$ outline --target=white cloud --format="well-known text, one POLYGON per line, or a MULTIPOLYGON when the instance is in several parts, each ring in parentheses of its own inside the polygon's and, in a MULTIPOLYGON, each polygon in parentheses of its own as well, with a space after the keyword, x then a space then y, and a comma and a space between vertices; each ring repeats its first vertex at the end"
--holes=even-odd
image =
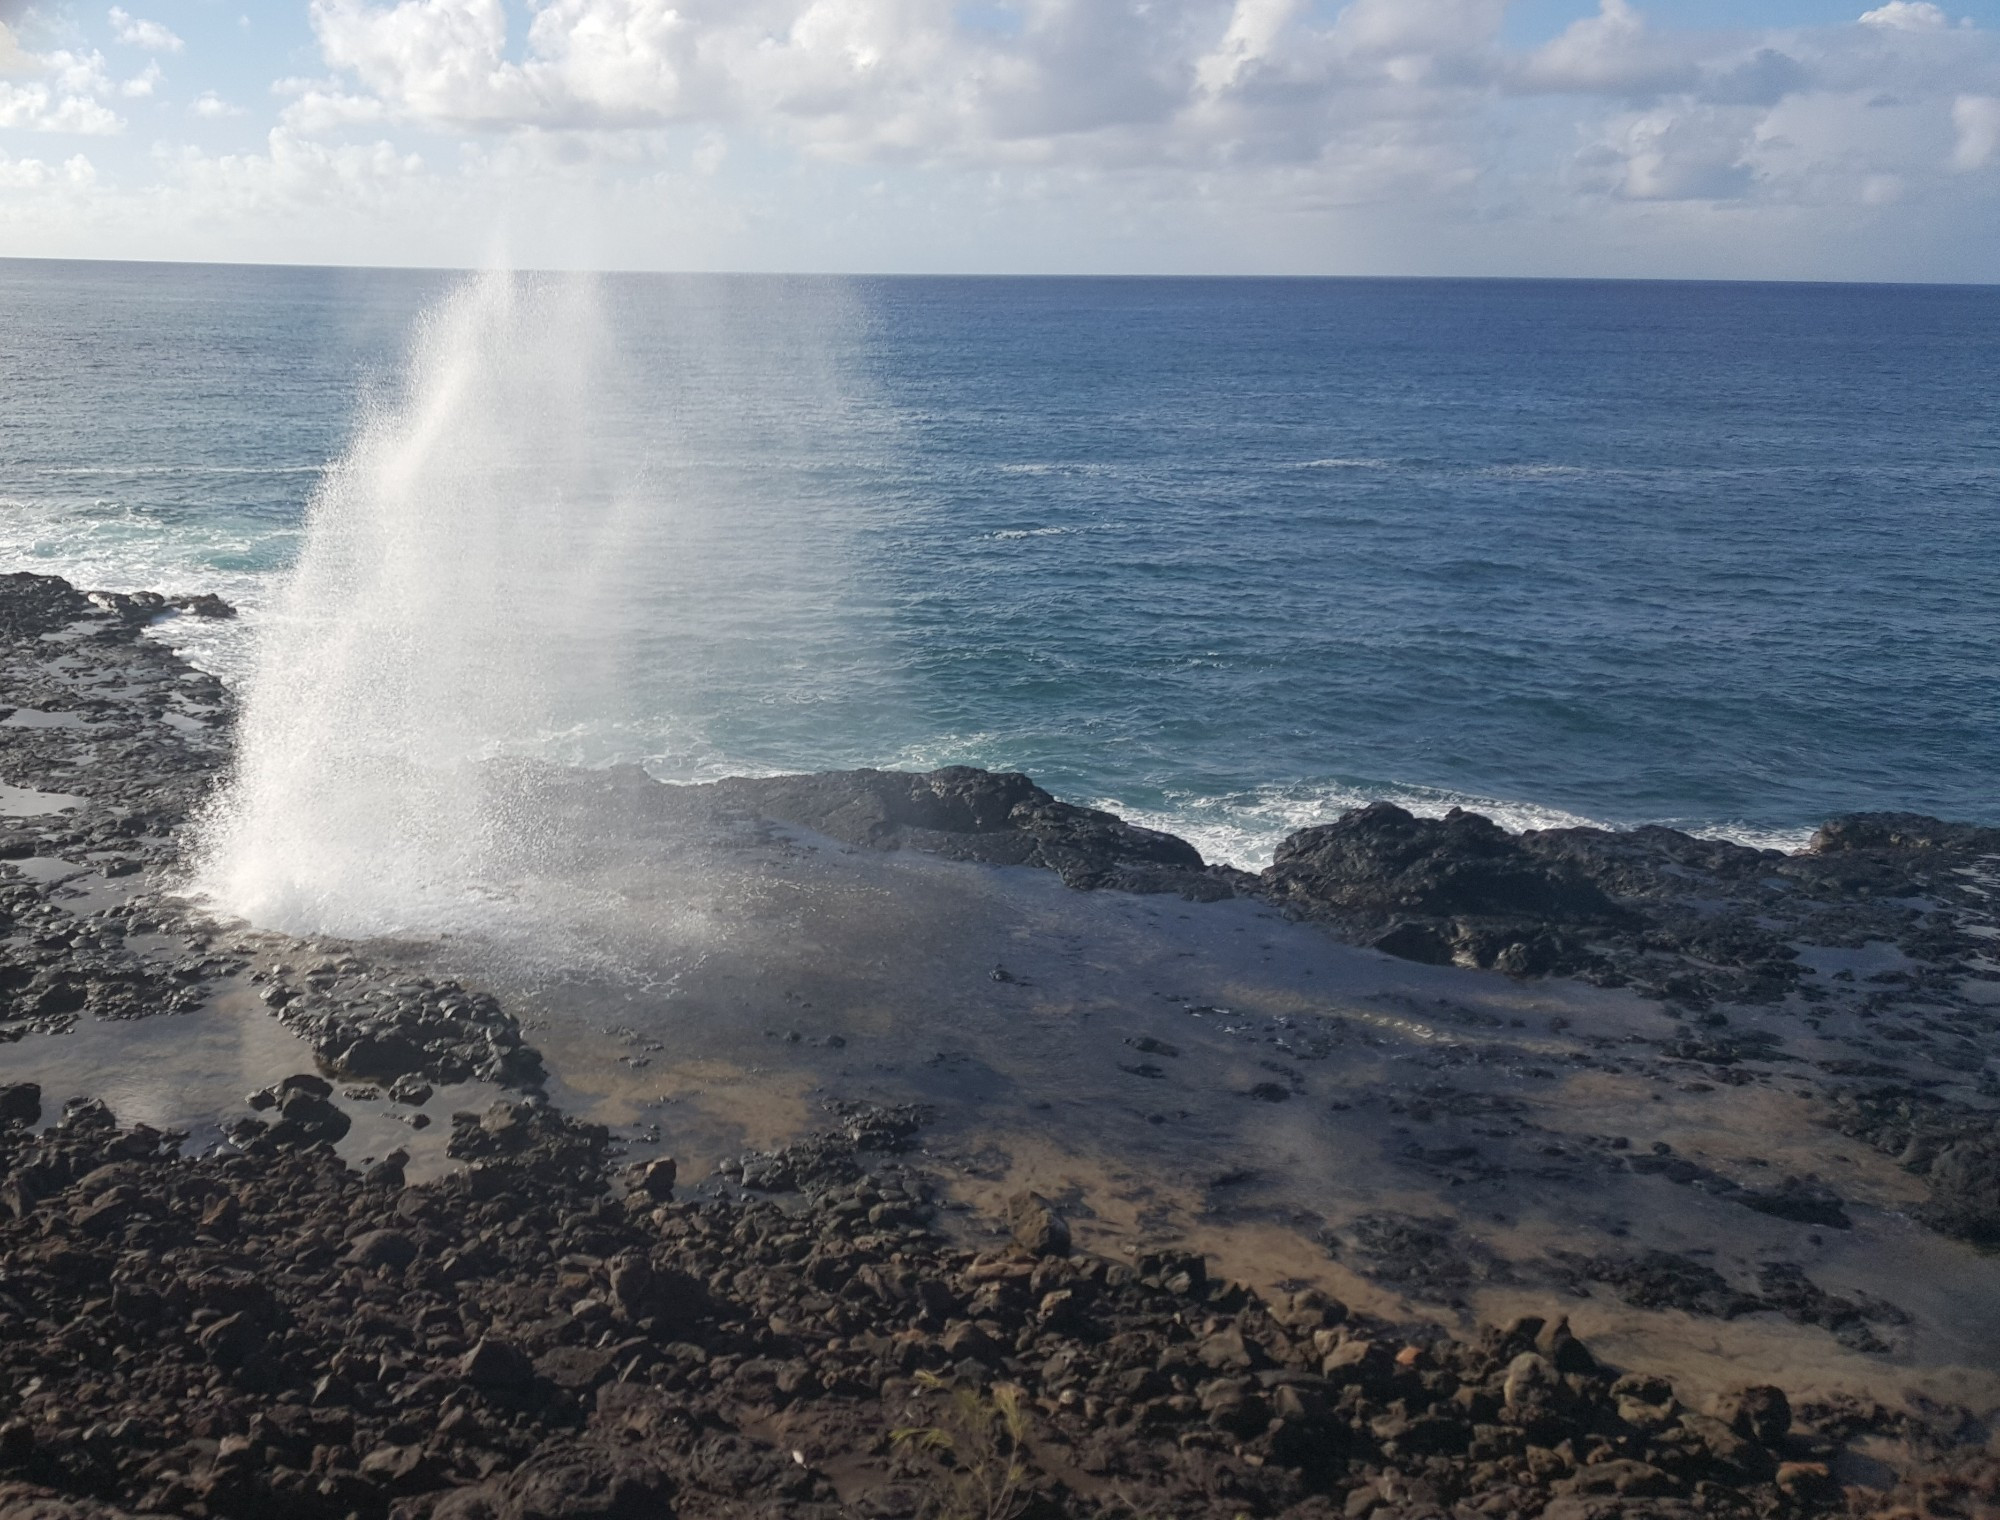
POLYGON ((1197 62, 1194 74, 1202 89, 1213 95, 1234 86, 1249 71, 1265 64, 1299 7, 1299 0, 1236 0, 1227 29, 1217 47, 1197 62))
POLYGON ((13 31, 4 21, 0 21, 0 75, 27 71, 32 65, 33 59, 21 46, 13 31))
POLYGON ((59 164, 49 164, 34 158, 12 158, 0 153, 0 193, 11 191, 38 191, 52 188, 69 191, 86 190, 96 183, 96 170, 87 157, 76 155, 59 164))
MULTIPOLYGON (((568 215, 593 196, 632 219, 694 205, 731 228, 805 227, 790 202, 824 185, 827 226, 893 217, 935 239, 975 216, 1038 224, 1057 247, 1090 249, 1161 227, 1254 260, 1271 239, 1309 260, 1361 245, 1360 225, 1416 227, 1400 246, 1424 253, 1453 242, 1475 259, 1508 229, 1539 248, 1674 226, 1702 235, 1798 240, 1809 209, 1819 247, 1860 230, 1949 215, 1995 230, 1992 182, 1963 177, 2000 159, 2000 37, 1927 3, 1893 0, 1844 25, 1697 32, 1634 0, 1608 0, 1540 47, 1519 48, 1502 35, 1507 0, 1002 0, 974 14, 945 0, 311 0, 321 76, 280 81, 249 152, 160 160, 161 195, 285 220, 313 202, 361 219, 404 215, 434 226, 448 203, 463 224, 527 206, 505 187, 523 183, 568 215)), ((34 58, 0 103, 0 124, 112 132, 119 94, 153 88, 158 72, 113 82, 94 53, 34 58)), ((187 109, 214 122, 236 109, 210 91, 187 109)), ((120 35, 144 25, 119 9, 120 35)))
POLYGON ((44 77, 28 83, 15 84, 0 80, 0 128, 86 135, 111 135, 123 130, 123 120, 96 98, 114 90, 100 54, 81 55, 64 51, 44 55, 33 60, 44 77))
POLYGON ((120 82, 118 86, 118 93, 127 98, 147 98, 152 96, 156 88, 163 80, 164 76, 157 62, 151 62, 141 74, 120 82))
POLYGON ((287 129, 308 137, 322 137, 357 126, 379 127, 387 121, 388 111, 380 100, 372 96, 359 96, 316 87, 304 89, 281 113, 280 124, 287 129))
POLYGON ((231 104, 220 98, 216 91, 208 90, 199 95, 189 106, 190 113, 204 120, 219 120, 245 115, 243 108, 231 104))
POLYGON ((1926 0, 1890 0, 1887 4, 1862 14, 1858 20, 1863 24, 1907 31, 1944 29, 1950 25, 1949 18, 1939 6, 1926 0))
POLYGON ((1700 78, 1695 45, 1690 40, 1663 38, 1649 28, 1640 14, 1625 0, 1601 0, 1599 15, 1578 20, 1557 37, 1529 56, 1520 72, 1519 85, 1529 91, 1618 95, 1649 95, 1695 88, 1700 78))
POLYGON ((1748 160, 1754 134, 1755 120, 1743 111, 1712 107, 1660 108, 1613 119, 1597 141, 1577 156, 1578 183, 1582 187, 1626 199, 1643 201, 1732 200, 1748 195, 1755 182, 1755 172, 1748 160))
POLYGON ((1993 162, 2000 153, 2000 97, 1988 95, 1962 95, 1952 105, 1952 120, 1958 135, 1952 158, 1953 167, 1962 172, 1981 170, 1993 162))
POLYGON ((122 44, 158 52, 181 52, 185 46, 183 40, 164 25, 154 21, 137 18, 119 7, 113 7, 109 12, 109 19, 116 40, 122 44))

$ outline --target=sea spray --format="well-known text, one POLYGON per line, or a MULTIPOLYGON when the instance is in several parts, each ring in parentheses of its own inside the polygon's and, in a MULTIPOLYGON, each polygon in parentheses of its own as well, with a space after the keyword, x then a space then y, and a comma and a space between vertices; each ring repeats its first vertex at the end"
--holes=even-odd
POLYGON ((243 706, 236 773, 206 818, 193 890, 219 908, 263 926, 344 935, 473 931, 551 944, 590 916, 588 846, 573 815, 540 804, 535 780, 551 765, 646 759, 674 724, 676 662, 713 686, 718 644, 739 660, 785 660, 784 606, 834 617, 843 579, 827 522, 804 523, 785 489, 715 464, 754 457, 760 428, 774 449, 784 427, 831 427, 842 413, 820 296, 791 294, 794 311, 749 313, 708 285, 672 307, 649 352, 637 355, 602 279, 486 274, 469 278, 420 321, 399 386, 368 401, 347 453, 329 468, 310 505, 300 560, 268 614, 243 706))

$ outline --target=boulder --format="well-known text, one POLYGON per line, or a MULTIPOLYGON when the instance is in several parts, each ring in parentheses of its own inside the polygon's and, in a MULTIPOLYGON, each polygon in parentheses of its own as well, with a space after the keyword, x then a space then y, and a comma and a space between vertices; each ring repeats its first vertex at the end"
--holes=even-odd
POLYGON ((1033 1191, 1025 1190, 1012 1195, 1006 1206, 1006 1221, 1016 1243, 1031 1254, 1038 1256, 1066 1256, 1072 1247, 1070 1227, 1047 1198, 1033 1191))
POLYGON ((1438 941, 1406 921, 1412 915, 1435 918, 1474 916, 1563 925, 1615 923, 1626 915, 1601 889, 1568 868, 1536 859, 1515 836, 1483 816, 1454 809, 1443 818, 1419 818, 1392 803, 1380 802, 1348 813, 1335 823, 1301 830, 1283 841, 1263 879, 1268 896, 1309 916, 1333 912, 1364 913, 1405 920, 1380 947, 1412 959, 1433 959, 1441 953, 1438 941))
POLYGON ((488 1391, 519 1391, 532 1386, 535 1375, 534 1365, 521 1350, 510 1342, 489 1336, 484 1337, 465 1353, 458 1365, 459 1376, 474 1386, 488 1391))
POLYGON ((342 1259, 349 1264, 372 1268, 383 1267, 401 1271, 417 1258, 419 1249, 415 1241, 401 1230, 384 1228, 365 1232, 350 1241, 342 1259))
POLYGON ((1977 1244, 2000 1244, 2000 1135, 1986 1134, 1958 1140, 1940 1150, 1930 1166, 1927 1176, 1931 1197, 1921 1212, 1925 1220, 1940 1231, 1977 1244))
POLYGON ((0 1126, 13 1125, 31 1127, 39 1122, 42 1110, 40 1086, 32 1081, 0 1085, 0 1126))
POLYGON ((677 1163, 674 1157, 657 1157, 634 1164, 626 1170, 626 1180, 633 1191, 656 1202, 672 1201, 677 1180, 677 1163))
POLYGON ((1739 1435, 1767 1447, 1775 1447, 1790 1432, 1793 1414, 1783 1389, 1769 1385, 1754 1385, 1724 1394, 1717 1402, 1714 1415, 1739 1435))

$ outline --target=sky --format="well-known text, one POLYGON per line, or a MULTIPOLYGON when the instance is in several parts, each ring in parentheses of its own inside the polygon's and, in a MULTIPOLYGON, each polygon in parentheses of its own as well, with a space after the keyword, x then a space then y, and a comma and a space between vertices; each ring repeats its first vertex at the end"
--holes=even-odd
POLYGON ((1321 274, 2000 281, 2000 0, 1772 0, 578 0, 126 0, 122 5, 0 0, 0 256, 361 264, 914 273, 1321 274))

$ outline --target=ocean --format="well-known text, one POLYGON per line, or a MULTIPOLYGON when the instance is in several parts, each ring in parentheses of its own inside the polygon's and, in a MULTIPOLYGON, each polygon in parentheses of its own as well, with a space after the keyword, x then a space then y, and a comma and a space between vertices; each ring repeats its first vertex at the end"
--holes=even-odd
POLYGON ((513 745, 587 763, 637 760, 667 780, 861 765, 1024 769, 1053 792, 1185 834, 1211 857, 1257 867, 1287 832, 1380 797, 1426 812, 1463 804, 1515 826, 1660 823, 1791 848, 1832 812, 1895 807, 2000 824, 2000 288, 1507 281, 601 277, 571 345, 560 313, 454 344, 436 312, 464 277, 432 273, 0 261, 0 568, 58 573, 94 588, 218 592, 244 609, 234 625, 172 619, 160 633, 232 680, 256 668, 313 511, 339 513, 426 448, 471 466, 522 436, 501 509, 488 475, 455 492, 431 464, 395 508, 428 530, 362 540, 400 559, 392 586, 448 635, 442 678, 474 683, 586 628, 598 674, 522 715, 513 745), (357 439, 397 414, 402 461, 354 467, 357 439), (563 542, 582 501, 595 501, 586 553, 563 542))

